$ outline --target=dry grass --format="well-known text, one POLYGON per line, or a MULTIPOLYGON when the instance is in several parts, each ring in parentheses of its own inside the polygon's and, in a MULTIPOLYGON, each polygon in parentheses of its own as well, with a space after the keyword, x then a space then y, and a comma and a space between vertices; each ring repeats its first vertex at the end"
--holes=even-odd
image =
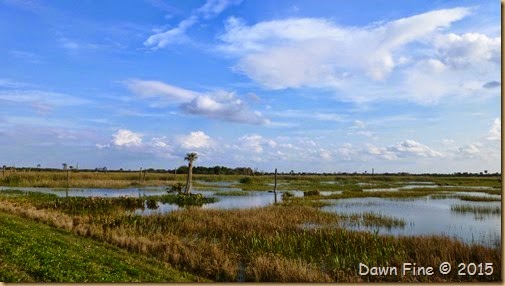
POLYGON ((320 267, 316 265, 311 265, 300 259, 290 259, 277 255, 269 254, 265 254, 253 258, 246 267, 245 272, 245 277, 246 281, 255 281, 253 282, 270 281, 297 282, 312 282, 316 281, 321 282, 333 282, 333 279, 327 274, 321 271, 320 267))

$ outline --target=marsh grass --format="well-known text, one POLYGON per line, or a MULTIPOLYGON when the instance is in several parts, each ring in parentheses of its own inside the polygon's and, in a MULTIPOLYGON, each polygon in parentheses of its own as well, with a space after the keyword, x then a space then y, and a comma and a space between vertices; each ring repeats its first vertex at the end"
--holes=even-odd
POLYGON ((369 227, 374 226, 390 228, 402 228, 406 226, 405 220, 398 218, 383 215, 371 212, 366 212, 362 213, 357 213, 345 215, 338 215, 345 220, 345 225, 354 226, 364 226, 369 227))
MULTIPOLYGON (((143 216, 121 213, 74 215, 64 214, 56 210, 36 209, 26 200, 22 202, 12 197, 1 197, 0 209, 50 224, 58 223, 58 227, 69 230, 80 235, 106 241, 130 252, 146 255, 169 263, 179 269, 183 269, 216 281, 235 281, 242 277, 247 281, 313 282, 336 281, 358 281, 363 278, 356 274, 359 261, 371 265, 400 265, 405 261, 411 261, 419 265, 436 266, 442 261, 448 261, 454 265, 460 262, 486 261, 494 263, 495 275, 488 277, 459 277, 452 273, 446 276, 437 275, 423 279, 434 281, 447 281, 498 280, 501 267, 501 249, 466 244, 443 237, 402 237, 384 236, 363 232, 356 232, 338 228, 300 229, 299 225, 307 223, 326 225, 336 225, 341 219, 338 215, 322 212, 313 207, 292 205, 280 205, 254 209, 238 210, 208 210, 197 208, 180 209, 164 215, 158 214, 143 216)), ((364 277, 372 281, 417 281, 418 277, 408 276, 388 277, 364 277)))
POLYGON ((500 214, 501 212, 501 207, 499 206, 483 206, 463 205, 454 205, 452 206, 451 207, 451 211, 461 213, 485 214, 500 214))
POLYGON ((477 201, 488 202, 497 201, 501 201, 501 198, 492 197, 474 196, 466 196, 462 195, 464 196, 458 196, 458 198, 464 201, 477 201))

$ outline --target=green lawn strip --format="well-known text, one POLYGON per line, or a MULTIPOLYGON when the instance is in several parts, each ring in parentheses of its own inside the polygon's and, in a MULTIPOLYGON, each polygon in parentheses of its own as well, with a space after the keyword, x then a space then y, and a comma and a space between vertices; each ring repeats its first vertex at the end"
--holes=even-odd
POLYGON ((119 248, 87 238, 77 236, 62 230, 55 229, 43 224, 9 214, 0 212, 0 281, 9 282, 140 282, 178 282, 201 281, 202 279, 191 274, 175 270, 165 263, 136 254, 133 254, 119 248))

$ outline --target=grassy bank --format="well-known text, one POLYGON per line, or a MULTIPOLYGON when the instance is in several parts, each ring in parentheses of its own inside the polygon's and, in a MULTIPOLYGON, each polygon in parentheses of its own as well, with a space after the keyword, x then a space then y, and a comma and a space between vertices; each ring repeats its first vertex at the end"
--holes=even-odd
POLYGON ((132 253, 111 245, 75 235, 63 230, 54 228, 31 220, 0 212, 0 281, 9 282, 139 282, 202 281, 190 273, 175 270, 165 263, 132 253))

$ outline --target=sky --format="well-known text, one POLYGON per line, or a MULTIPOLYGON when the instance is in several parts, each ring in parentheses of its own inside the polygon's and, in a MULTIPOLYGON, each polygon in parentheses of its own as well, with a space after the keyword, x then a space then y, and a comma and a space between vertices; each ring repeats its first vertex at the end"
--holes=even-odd
POLYGON ((81 168, 137 169, 141 167, 171 169, 186 164, 183 157, 190 152, 198 153, 197 166, 250 167, 259 171, 332 172, 406 172, 413 173, 500 172, 501 117, 500 74, 501 48, 500 1, 336 1, 198 0, 186 1, 146 0, 128 1, 66 1, 0 0, 0 165, 61 168, 63 162, 81 168))

